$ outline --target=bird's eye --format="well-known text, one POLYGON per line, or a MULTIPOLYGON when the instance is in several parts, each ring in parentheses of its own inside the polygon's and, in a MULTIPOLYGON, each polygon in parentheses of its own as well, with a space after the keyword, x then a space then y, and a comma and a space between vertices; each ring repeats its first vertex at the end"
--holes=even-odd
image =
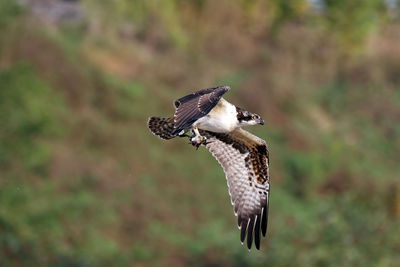
POLYGON ((254 120, 258 119, 258 116, 255 115, 251 118, 254 120))

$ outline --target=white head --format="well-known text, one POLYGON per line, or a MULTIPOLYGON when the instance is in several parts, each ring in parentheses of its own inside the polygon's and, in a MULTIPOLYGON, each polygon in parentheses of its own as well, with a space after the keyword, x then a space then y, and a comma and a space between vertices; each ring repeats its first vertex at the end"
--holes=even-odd
POLYGON ((237 119, 239 123, 239 127, 254 125, 259 125, 257 124, 264 125, 264 120, 257 114, 249 112, 240 108, 236 107, 237 115, 237 119))

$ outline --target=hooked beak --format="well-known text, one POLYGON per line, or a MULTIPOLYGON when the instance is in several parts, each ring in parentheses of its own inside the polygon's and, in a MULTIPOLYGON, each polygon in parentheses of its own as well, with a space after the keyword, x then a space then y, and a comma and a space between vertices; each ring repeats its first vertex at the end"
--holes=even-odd
POLYGON ((261 118, 260 118, 258 123, 261 125, 264 125, 264 120, 261 118))

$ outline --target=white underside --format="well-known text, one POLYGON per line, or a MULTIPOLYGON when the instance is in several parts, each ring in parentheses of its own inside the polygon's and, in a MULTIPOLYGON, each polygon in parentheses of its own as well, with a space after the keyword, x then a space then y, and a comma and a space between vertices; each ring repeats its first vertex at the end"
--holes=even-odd
POLYGON ((236 113, 236 107, 222 98, 219 102, 209 113, 209 114, 197 120, 193 125, 193 126, 203 130, 222 133, 230 132, 238 127, 238 122, 236 113))

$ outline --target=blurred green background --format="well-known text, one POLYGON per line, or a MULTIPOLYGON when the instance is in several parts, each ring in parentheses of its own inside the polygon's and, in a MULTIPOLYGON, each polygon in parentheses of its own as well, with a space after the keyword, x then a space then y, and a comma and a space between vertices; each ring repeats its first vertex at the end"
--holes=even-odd
POLYGON ((0 0, 0 266, 400 266, 400 2, 395 0, 348 1, 344 0, 219 0, 171 0, 167 1, 143 0, 96 1, 92 0, 0 0), (229 85, 233 89, 225 96, 230 102, 263 116, 267 125, 247 129, 269 142, 271 183, 270 216, 267 237, 262 240, 261 252, 241 246, 222 168, 203 147, 197 151, 181 139, 163 141, 152 135, 146 127, 147 118, 154 115, 169 116, 173 111, 173 100, 196 90, 218 85, 229 85))

